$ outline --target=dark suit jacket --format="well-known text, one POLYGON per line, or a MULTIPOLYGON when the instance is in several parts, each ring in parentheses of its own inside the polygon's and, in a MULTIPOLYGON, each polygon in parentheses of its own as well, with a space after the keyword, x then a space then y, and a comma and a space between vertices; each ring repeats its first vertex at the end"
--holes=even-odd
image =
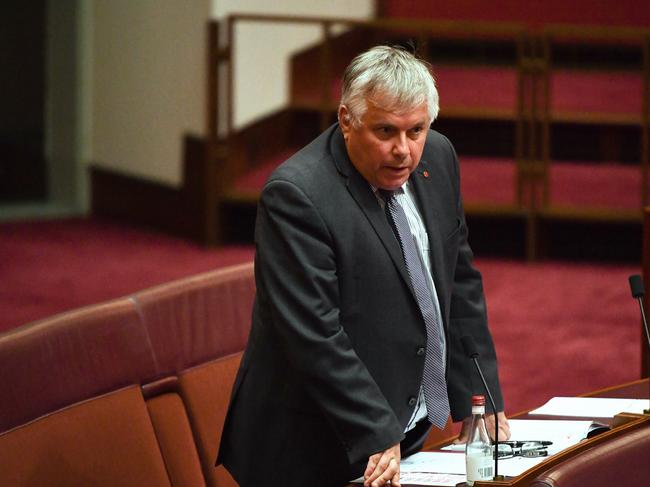
MULTIPOLYGON (((409 283, 400 247, 370 186, 350 163, 338 124, 333 126, 278 168, 266 183, 259 206, 256 227, 256 298, 249 341, 235 382, 218 458, 242 485, 338 486, 361 474, 369 456, 402 440, 404 428, 412 414, 422 379, 424 356, 417 351, 426 344, 426 329, 409 283)), ((473 335, 481 355, 482 365, 498 404, 502 408, 493 344, 487 326, 481 275, 474 269, 461 200, 457 157, 448 139, 430 129, 420 164, 410 178, 429 237, 432 269, 446 333, 448 391, 454 421, 471 415, 471 394, 484 392, 471 362, 463 354, 459 337, 473 335)))

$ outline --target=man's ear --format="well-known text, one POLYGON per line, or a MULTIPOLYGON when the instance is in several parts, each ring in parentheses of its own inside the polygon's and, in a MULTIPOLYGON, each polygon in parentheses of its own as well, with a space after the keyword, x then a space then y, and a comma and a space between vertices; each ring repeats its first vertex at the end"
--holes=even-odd
POLYGON ((338 116, 339 124, 341 128, 344 138, 346 138, 351 129, 351 122, 352 118, 350 113, 348 109, 345 105, 340 105, 338 111, 338 116))

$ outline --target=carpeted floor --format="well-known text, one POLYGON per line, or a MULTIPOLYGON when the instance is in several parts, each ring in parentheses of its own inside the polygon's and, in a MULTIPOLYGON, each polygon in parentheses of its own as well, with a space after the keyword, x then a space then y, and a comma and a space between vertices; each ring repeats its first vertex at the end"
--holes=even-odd
POLYGON ((73 308, 122 296, 147 287, 216 268, 253 260, 252 247, 231 247, 220 249, 205 249, 193 243, 155 232, 120 225, 107 221, 84 219, 73 219, 62 221, 24 222, 1 223, 0 229, 0 332, 22 324, 73 308))
POLYGON ((631 297, 627 278, 631 274, 641 272, 637 267, 590 264, 542 263, 529 264, 525 263, 479 259, 476 263, 483 273, 490 323, 500 362, 502 387, 507 400, 507 409, 511 412, 523 410, 544 402, 554 395, 573 395, 639 378, 640 370, 641 329, 638 305, 631 297))
MULTIPOLYGON (((502 385, 510 413, 537 406, 555 395, 571 395, 638 378, 640 366, 640 329, 637 304, 631 299, 627 279, 630 274, 639 272, 638 267, 595 264, 537 263, 479 258, 476 264, 483 273, 491 327, 499 354, 502 385)), ((153 232, 127 227, 106 221, 78 219, 63 221, 0 223, 0 331, 73 308, 125 295, 146 287, 219 267, 251 260, 254 256, 252 247, 231 247, 207 250, 192 243, 153 232)))

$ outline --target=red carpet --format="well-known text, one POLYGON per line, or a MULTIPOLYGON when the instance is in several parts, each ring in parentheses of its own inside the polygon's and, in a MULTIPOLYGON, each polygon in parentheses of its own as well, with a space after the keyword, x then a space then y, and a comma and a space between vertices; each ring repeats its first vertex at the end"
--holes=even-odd
POLYGON ((641 332, 638 305, 631 297, 627 279, 630 274, 641 272, 639 268, 632 266, 614 266, 590 264, 527 263, 479 259, 477 264, 483 273, 488 304, 488 313, 500 363, 502 386, 507 399, 507 409, 512 413, 544 402, 554 395, 573 395, 638 378, 640 373, 640 356, 641 332))
MULTIPOLYGON (((500 360, 501 377, 509 413, 541 404, 554 395, 573 394, 637 378, 640 366, 640 329, 637 304, 630 297, 627 276, 640 270, 636 267, 589 264, 527 263, 482 258, 476 261, 484 275, 490 320, 500 360)), ((0 331, 73 308, 121 296, 152 285, 219 267, 253 259, 252 247, 230 247, 217 250, 207 250, 188 242, 160 234, 97 220, 67 220, 0 224, 0 331)))
POLYGON ((129 294, 134 291, 182 277, 224 266, 252 260, 254 251, 249 247, 230 247, 217 250, 207 250, 193 243, 161 234, 123 226, 106 221, 78 219, 77 220, 9 223, 0 224, 0 311, 0 332, 27 322, 81 306, 129 294))

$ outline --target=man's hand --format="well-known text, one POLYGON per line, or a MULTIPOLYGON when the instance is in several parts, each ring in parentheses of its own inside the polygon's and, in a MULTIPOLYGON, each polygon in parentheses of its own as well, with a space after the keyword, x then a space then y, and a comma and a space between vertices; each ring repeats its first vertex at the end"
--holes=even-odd
POLYGON ((399 443, 383 451, 375 454, 369 457, 367 467, 364 473, 364 487, 378 487, 387 485, 389 482, 392 487, 400 487, 400 460, 401 458, 400 447, 399 443))
MULTIPOLYGON (((499 441, 507 441, 510 437, 510 431, 509 424, 504 412, 502 411, 497 413, 499 428, 499 441)), ((472 418, 469 417, 464 419, 462 425, 460 433, 458 437, 454 442, 455 444, 467 442, 469 438, 472 418)), ((490 413, 485 415, 486 427, 490 438, 494 441, 494 415, 490 413)))

